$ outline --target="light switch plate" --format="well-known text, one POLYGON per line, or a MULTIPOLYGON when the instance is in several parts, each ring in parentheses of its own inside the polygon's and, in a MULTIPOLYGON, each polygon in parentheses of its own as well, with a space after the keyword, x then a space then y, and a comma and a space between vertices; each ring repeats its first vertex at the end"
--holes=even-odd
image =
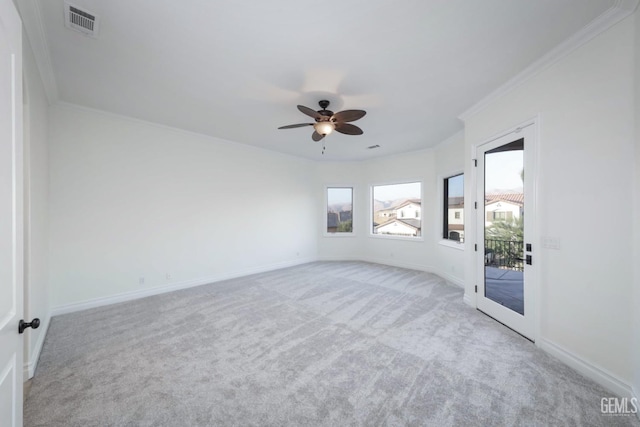
POLYGON ((543 240, 543 246, 544 248, 553 249, 560 249, 560 239, 556 237, 544 237, 543 240))

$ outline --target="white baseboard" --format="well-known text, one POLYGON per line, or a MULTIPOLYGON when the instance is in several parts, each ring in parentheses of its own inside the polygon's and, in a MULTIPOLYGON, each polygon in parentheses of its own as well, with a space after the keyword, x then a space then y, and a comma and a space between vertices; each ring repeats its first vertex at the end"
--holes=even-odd
POLYGON ((441 269, 431 266, 427 266, 419 264, 408 263, 401 260, 391 259, 382 259, 371 257, 367 257, 359 260, 361 261, 370 262, 385 265, 427 272, 434 274, 459 287, 464 289, 464 280, 441 270, 441 269))
POLYGON ((409 269, 421 271, 429 272, 431 273, 433 269, 423 265, 415 264, 401 260, 397 259, 368 257, 363 257, 365 258, 361 258, 361 261, 374 263, 384 265, 409 269))
MULTIPOLYGON (((50 315, 42 320, 41 318, 41 328, 42 328, 35 346, 28 357, 28 361, 24 363, 23 368, 23 379, 25 380, 30 379, 34 376, 37 365, 44 343, 48 330, 50 323, 51 317, 50 315)), ((30 346, 28 350, 31 350, 30 346)))
POLYGON ((449 282, 454 284, 459 287, 464 289, 464 280, 461 278, 453 275, 449 273, 443 271, 439 269, 433 269, 431 272, 443 278, 449 282))
POLYGON ((477 308, 476 305, 475 296, 474 294, 470 294, 465 292, 463 299, 464 303, 473 308, 477 308))
POLYGON ((316 259, 318 261, 334 262, 332 261, 339 262, 352 262, 363 261, 362 259, 358 258, 347 258, 343 257, 327 256, 321 256, 316 259))
POLYGON ((95 298, 88 300, 66 304, 53 308, 51 316, 55 316, 118 303, 119 303, 184 289, 236 278, 280 269, 316 261, 316 257, 302 258, 284 262, 238 271, 231 272, 213 276, 184 281, 161 286, 131 291, 104 297, 95 298))
POLYGON ((356 261, 367 262, 415 270, 419 271, 423 271, 434 274, 464 289, 464 280, 445 272, 440 269, 434 267, 410 263, 393 259, 381 259, 372 257, 356 258, 347 259, 343 257, 322 256, 317 259, 319 261, 356 261))
POLYGON ((539 337, 536 342, 536 345, 543 350, 561 361, 570 367, 604 387, 617 396, 630 398, 634 396, 634 392, 631 386, 611 373, 585 360, 568 350, 555 343, 544 338, 539 337))

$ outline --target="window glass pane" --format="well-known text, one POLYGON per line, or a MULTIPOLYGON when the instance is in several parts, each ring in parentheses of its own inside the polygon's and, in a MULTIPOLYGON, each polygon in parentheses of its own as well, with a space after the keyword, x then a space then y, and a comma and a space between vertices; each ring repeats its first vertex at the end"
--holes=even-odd
POLYGON ((464 243, 464 178, 462 174, 444 179, 444 200, 443 231, 443 238, 464 243))
POLYGON ((348 187, 342 188, 327 188, 327 233, 351 233, 353 230, 353 189, 348 187))
POLYGON ((416 237, 421 236, 421 182, 415 182, 411 183, 372 186, 372 210, 373 214, 372 223, 372 234, 389 235, 412 237, 416 237))

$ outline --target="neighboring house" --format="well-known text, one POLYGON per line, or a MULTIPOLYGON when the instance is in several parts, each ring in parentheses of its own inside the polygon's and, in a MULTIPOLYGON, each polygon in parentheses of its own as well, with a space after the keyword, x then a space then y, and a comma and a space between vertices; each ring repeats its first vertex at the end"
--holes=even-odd
POLYGON ((485 197, 485 226, 491 226, 494 222, 501 221, 505 221, 510 222, 518 219, 522 216, 524 205, 524 197, 523 193, 502 193, 498 194, 487 194, 485 197))
POLYGON ((344 222, 351 221, 352 219, 352 211, 342 211, 338 213, 339 217, 339 222, 344 222))
POLYGON ((395 218, 395 208, 391 207, 393 208, 382 209, 374 212, 374 225, 381 224, 387 222, 391 219, 395 218))
POLYGON ((421 227, 420 220, 410 219, 401 220, 396 218, 375 227, 373 232, 376 234, 386 234, 406 236, 421 236, 421 227))
POLYGON ((327 232, 331 233, 335 233, 337 230, 339 222, 339 214, 335 212, 327 212, 327 232))
POLYGON ((352 220, 352 211, 342 211, 338 212, 329 211, 327 214, 327 233, 334 233, 338 231, 338 228, 341 223, 347 222, 352 220))
POLYGON ((448 204, 448 218, 447 222, 448 234, 447 239, 456 241, 464 242, 464 197, 450 197, 448 204))
POLYGON ((398 205, 387 209, 376 211, 374 221, 374 234, 386 234, 410 236, 421 236, 421 201, 416 199, 411 199, 405 201, 398 205))
POLYGON ((420 219, 421 213, 421 204, 420 200, 414 200, 409 200, 399 205, 394 208, 395 217, 399 219, 420 219))

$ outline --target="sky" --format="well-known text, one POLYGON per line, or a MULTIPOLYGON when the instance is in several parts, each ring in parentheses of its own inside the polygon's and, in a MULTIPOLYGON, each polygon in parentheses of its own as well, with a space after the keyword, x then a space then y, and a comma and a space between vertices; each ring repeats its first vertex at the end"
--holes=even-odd
POLYGON ((327 195, 327 201, 329 206, 337 204, 343 204, 352 203, 352 188, 329 188, 327 195))
POLYGON ((487 191, 496 190, 522 189, 523 185, 521 174, 523 167, 523 151, 509 151, 487 154, 485 158, 485 187, 487 191))
POLYGON ((449 178, 448 185, 448 197, 462 197, 464 194, 464 175, 457 175, 449 178))
POLYGON ((374 189, 374 199, 381 201, 387 201, 406 198, 406 199, 421 198, 421 183, 417 182, 411 183, 389 185, 375 186, 374 189))

